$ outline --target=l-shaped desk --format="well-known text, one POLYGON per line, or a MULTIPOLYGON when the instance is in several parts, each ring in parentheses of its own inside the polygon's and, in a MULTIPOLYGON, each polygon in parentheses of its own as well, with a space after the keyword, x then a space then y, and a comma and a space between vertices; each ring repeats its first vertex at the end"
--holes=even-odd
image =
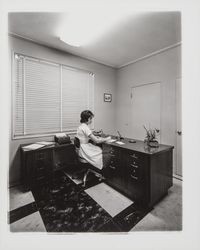
MULTIPOLYGON (((126 138, 120 141, 125 144, 120 145, 115 142, 109 143, 103 143, 102 148, 107 160, 105 164, 105 175, 106 179, 105 182, 132 200, 143 206, 151 207, 167 194, 168 190, 172 185, 173 153, 173 146, 163 145, 160 144, 158 148, 152 148, 145 146, 144 142, 138 140, 134 143, 129 143, 130 138, 126 138)), ((48 146, 35 150, 25 150, 21 146, 22 166, 22 180, 25 188, 29 189, 33 186, 43 182, 47 176, 48 179, 53 171, 76 167, 76 158, 75 149, 73 144, 66 144, 60 145, 56 144, 54 145, 48 146)))

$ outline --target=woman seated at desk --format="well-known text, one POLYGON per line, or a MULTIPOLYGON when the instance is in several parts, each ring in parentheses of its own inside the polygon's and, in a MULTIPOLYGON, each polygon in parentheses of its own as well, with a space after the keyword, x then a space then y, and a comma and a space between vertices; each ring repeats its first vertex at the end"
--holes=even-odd
POLYGON ((102 150, 100 147, 93 144, 88 141, 91 140, 96 144, 100 144, 108 141, 112 138, 109 136, 105 138, 100 138, 94 135, 88 125, 92 124, 92 119, 94 115, 90 110, 86 110, 81 113, 81 121, 80 119, 81 124, 78 128, 77 131, 77 135, 75 135, 79 138, 80 142, 80 148, 78 153, 80 157, 84 159, 89 163, 99 169, 103 169, 103 161, 102 150))

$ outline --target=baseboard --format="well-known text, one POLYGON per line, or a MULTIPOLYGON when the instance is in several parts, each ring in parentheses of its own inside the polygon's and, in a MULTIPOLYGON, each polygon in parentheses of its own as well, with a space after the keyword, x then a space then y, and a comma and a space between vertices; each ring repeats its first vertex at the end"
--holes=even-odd
POLYGON ((22 185, 21 182, 17 181, 19 182, 14 182, 9 184, 8 189, 18 186, 22 185))

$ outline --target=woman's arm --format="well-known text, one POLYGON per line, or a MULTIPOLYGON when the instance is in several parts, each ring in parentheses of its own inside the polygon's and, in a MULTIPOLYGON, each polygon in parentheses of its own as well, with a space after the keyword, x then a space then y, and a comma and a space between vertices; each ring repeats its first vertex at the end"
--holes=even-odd
POLYGON ((107 141, 111 139, 111 136, 110 136, 103 138, 99 138, 93 134, 90 134, 89 137, 94 143, 99 144, 107 141))

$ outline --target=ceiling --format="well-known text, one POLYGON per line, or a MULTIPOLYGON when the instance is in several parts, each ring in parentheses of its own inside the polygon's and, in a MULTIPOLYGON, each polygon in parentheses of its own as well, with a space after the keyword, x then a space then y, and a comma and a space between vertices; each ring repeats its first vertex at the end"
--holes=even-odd
POLYGON ((76 25, 73 29, 73 33, 81 33, 85 38, 90 37, 92 31, 98 31, 99 27, 104 25, 107 29, 103 32, 99 32, 99 34, 94 41, 79 47, 70 46, 59 39, 61 29, 66 35, 70 34, 69 27, 70 13, 55 13, 39 12, 19 13, 9 13, 9 33, 28 39, 32 40, 38 43, 58 49, 79 56, 117 68, 121 67, 151 54, 155 52, 177 44, 181 42, 181 19, 180 12, 143 12, 139 13, 129 12, 124 17, 116 18, 115 23, 111 22, 116 13, 109 13, 107 16, 100 12, 102 19, 95 23, 95 12, 92 16, 84 14, 76 16, 76 25), (84 22, 86 15, 88 23, 84 22), (89 25, 93 23, 93 27, 89 25))

